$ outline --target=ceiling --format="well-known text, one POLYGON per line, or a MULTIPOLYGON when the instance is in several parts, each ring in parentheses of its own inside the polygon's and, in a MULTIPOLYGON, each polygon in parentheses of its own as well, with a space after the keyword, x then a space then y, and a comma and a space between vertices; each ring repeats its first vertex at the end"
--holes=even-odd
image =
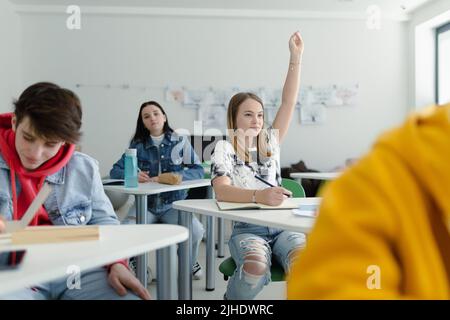
POLYGON ((35 6, 46 5, 68 5, 91 6, 125 7, 168 8, 215 9, 280 10, 311 12, 340 13, 364 13, 369 6, 376 5, 380 8, 382 15, 390 15, 409 14, 421 6, 435 0, 224 0, 120 0, 9 0, 16 5, 31 5, 35 6))

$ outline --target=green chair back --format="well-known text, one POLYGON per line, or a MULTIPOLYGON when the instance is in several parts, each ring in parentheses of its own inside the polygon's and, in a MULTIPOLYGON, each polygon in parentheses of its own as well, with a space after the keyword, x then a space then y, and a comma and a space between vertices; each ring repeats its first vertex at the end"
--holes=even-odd
POLYGON ((204 179, 210 179, 211 177, 210 168, 211 170, 211 161, 206 161, 201 164, 202 168, 203 166, 204 172, 204 179))
POLYGON ((283 178, 282 181, 282 187, 292 192, 294 198, 300 198, 305 197, 305 192, 302 186, 296 180, 285 178, 283 178))

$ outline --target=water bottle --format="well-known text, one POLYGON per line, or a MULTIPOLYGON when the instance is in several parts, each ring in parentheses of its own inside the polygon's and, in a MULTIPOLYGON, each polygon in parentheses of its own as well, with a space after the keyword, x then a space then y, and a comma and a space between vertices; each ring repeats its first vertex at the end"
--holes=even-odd
POLYGON ((131 188, 138 187, 138 174, 137 157, 137 153, 136 149, 127 149, 125 153, 125 171, 124 175, 125 181, 125 187, 131 188))

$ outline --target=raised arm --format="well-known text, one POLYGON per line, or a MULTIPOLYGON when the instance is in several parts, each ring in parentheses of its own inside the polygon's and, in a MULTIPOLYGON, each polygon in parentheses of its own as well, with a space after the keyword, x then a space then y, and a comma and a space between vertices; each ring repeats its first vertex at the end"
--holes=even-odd
POLYGON ((300 75, 301 63, 304 45, 300 33, 297 31, 291 36, 289 41, 290 61, 286 78, 282 94, 282 101, 272 126, 275 129, 279 129, 279 143, 281 143, 286 134, 296 105, 300 83, 300 75))

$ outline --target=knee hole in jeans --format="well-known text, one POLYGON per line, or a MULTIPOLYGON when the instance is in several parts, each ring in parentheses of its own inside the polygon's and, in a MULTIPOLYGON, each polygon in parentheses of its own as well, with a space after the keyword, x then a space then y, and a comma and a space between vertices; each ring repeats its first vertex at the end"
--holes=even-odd
POLYGON ((262 276, 263 275, 267 272, 268 268, 268 262, 265 256, 261 255, 253 254, 254 253, 250 254, 249 254, 244 257, 243 270, 249 274, 262 276))

